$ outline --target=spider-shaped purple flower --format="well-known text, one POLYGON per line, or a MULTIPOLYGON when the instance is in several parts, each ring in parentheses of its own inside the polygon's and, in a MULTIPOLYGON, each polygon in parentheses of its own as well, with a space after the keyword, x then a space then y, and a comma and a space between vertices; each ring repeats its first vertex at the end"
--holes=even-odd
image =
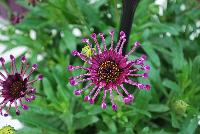
POLYGON ((148 84, 142 84, 138 82, 132 80, 128 77, 139 77, 148 78, 148 73, 150 69, 150 66, 144 64, 145 59, 146 61, 146 56, 144 55, 134 60, 128 60, 128 57, 134 52, 136 48, 140 46, 140 42, 136 42, 129 53, 125 55, 122 54, 123 47, 126 40, 126 35, 122 30, 120 33, 120 37, 118 42, 115 48, 114 47, 113 38, 114 40, 114 33, 113 31, 109 33, 111 36, 110 47, 111 48, 107 49, 103 32, 98 35, 102 38, 103 50, 101 49, 95 33, 92 34, 91 37, 94 41, 97 47, 97 51, 93 48, 91 43, 90 43, 89 39, 83 39, 82 42, 88 45, 92 51, 93 55, 90 57, 84 54, 77 51, 73 51, 71 55, 80 57, 84 62, 88 64, 88 67, 80 66, 75 66, 69 65, 68 68, 69 71, 72 71, 76 69, 81 69, 87 71, 87 73, 78 76, 70 77, 69 80, 70 84, 73 86, 77 85, 78 83, 90 81, 89 84, 82 89, 75 90, 74 93, 76 95, 80 95, 84 91, 90 87, 93 86, 92 90, 90 91, 89 95, 85 96, 84 101, 89 101, 92 105, 101 90, 104 93, 102 101, 101 108, 104 109, 106 108, 106 101, 105 103, 107 92, 110 92, 110 98, 112 105, 112 109, 116 111, 117 110, 117 106, 114 101, 113 95, 113 91, 115 91, 122 97, 125 104, 128 104, 134 100, 134 96, 128 92, 124 86, 124 84, 129 84, 135 86, 140 89, 150 90, 151 86, 148 84), (143 71, 143 74, 137 74, 138 71, 143 71), (124 93, 120 92, 123 91, 124 93))
POLYGON ((5 72, 5 76, 4 74, 0 72, 0 77, 1 75, 0 82, 0 95, 3 99, 2 103, 1 101, 0 104, 0 114, 6 116, 8 116, 11 106, 13 103, 15 106, 17 116, 18 115, 20 115, 20 111, 18 106, 18 102, 24 110, 28 110, 28 106, 21 101, 25 100, 28 102, 35 100, 35 96, 36 90, 33 86, 32 88, 32 84, 38 80, 42 80, 42 75, 39 75, 37 79, 29 81, 29 79, 31 75, 37 68, 37 64, 33 64, 31 68, 29 73, 27 73, 28 68, 29 70, 30 65, 26 62, 27 60, 24 55, 21 59, 21 66, 19 72, 16 68, 15 57, 12 55, 10 55, 11 63, 11 72, 9 73, 6 68, 5 66, 5 62, 4 58, 1 57, 0 60, 2 67, 5 72), (2 109, 6 107, 6 104, 10 104, 9 105, 4 115, 2 109))

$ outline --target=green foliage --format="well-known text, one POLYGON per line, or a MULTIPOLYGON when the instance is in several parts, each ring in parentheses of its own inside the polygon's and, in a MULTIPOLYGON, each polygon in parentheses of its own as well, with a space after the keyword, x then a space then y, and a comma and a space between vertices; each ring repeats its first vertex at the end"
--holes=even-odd
POLYGON ((44 75, 44 80, 36 85, 39 92, 36 101, 30 104, 30 109, 19 116, 14 117, 18 119, 26 126, 16 133, 23 134, 29 133, 40 134, 62 134, 67 133, 71 134, 75 133, 86 134, 90 133, 107 134, 138 134, 195 134, 200 133, 197 116, 200 114, 200 88, 199 84, 200 78, 200 38, 198 37, 193 40, 190 39, 190 35, 200 29, 196 24, 200 17, 200 3, 196 0, 168 0, 167 8, 164 12, 163 16, 159 16, 158 10, 158 6, 154 4, 154 0, 141 0, 135 14, 134 22, 129 43, 128 49, 129 51, 135 41, 141 41, 142 47, 136 51, 135 55, 140 55, 145 52, 148 56, 148 62, 151 66, 151 69, 149 81, 152 86, 151 92, 141 91, 128 87, 135 95, 135 102, 129 105, 125 105, 116 98, 119 108, 118 112, 113 112, 110 107, 105 110, 100 110, 99 103, 92 105, 83 102, 83 97, 77 97, 72 94, 75 87, 71 87, 68 82, 68 79, 72 74, 65 69, 68 64, 80 65, 84 63, 78 59, 71 56, 71 51, 75 49, 81 50, 85 46, 81 44, 81 39, 88 36, 94 31, 108 33, 112 29, 118 30, 119 22, 119 18, 121 11, 121 1, 113 0, 99 0, 94 3, 92 3, 87 0, 44 0, 35 7, 28 6, 26 0, 18 0, 18 2, 29 9, 29 11, 22 22, 16 26, 9 25, 6 30, 1 29, 0 33, 9 37, 9 40, 0 40, 0 42, 8 46, 5 52, 12 48, 20 46, 26 46, 29 50, 25 53, 31 56, 29 61, 35 62, 39 54, 43 56, 43 60, 39 62, 39 72, 44 75), (75 37, 71 31, 75 28, 79 28, 83 37, 75 37), (29 35, 31 29, 35 30, 37 34, 37 40, 32 40, 29 35), (180 10, 180 6, 184 4, 186 7, 185 11, 180 10), (21 34, 14 33, 17 29, 21 31, 21 34), (57 32, 53 34, 52 30, 57 32), (185 102, 177 103, 181 101, 185 102))

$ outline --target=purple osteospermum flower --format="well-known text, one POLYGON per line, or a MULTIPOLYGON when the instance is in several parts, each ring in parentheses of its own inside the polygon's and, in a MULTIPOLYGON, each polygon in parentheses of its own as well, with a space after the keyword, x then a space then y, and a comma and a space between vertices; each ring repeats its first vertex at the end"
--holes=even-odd
POLYGON ((128 77, 139 77, 148 78, 148 73, 150 69, 150 66, 144 64, 145 59, 146 61, 146 56, 144 55, 134 60, 128 60, 129 55, 131 55, 140 44, 139 42, 136 42, 130 52, 124 56, 122 53, 123 46, 126 40, 126 35, 122 30, 120 33, 120 38, 118 42, 116 47, 114 49, 113 44, 114 32, 110 32, 111 38, 110 47, 111 48, 107 49, 104 36, 102 33, 99 34, 102 40, 103 48, 103 52, 97 40, 96 34, 94 32, 91 36, 95 43, 97 48, 96 52, 91 43, 90 44, 89 39, 83 39, 82 42, 87 44, 91 49, 94 54, 90 57, 76 51, 72 51, 72 55, 80 57, 81 59, 89 65, 89 67, 79 66, 75 66, 69 65, 68 68, 69 71, 72 71, 76 69, 82 69, 88 72, 87 73, 79 76, 71 77, 69 79, 70 84, 74 86, 82 82, 91 81, 87 86, 82 89, 75 90, 74 93, 75 95, 79 95, 85 90, 92 86, 93 87, 89 94, 84 99, 85 101, 89 101, 92 105, 101 90, 104 93, 101 106, 102 110, 106 108, 106 103, 105 101, 107 92, 110 92, 110 98, 112 105, 112 110, 117 110, 117 106, 114 101, 113 96, 113 91, 116 91, 123 99, 125 104, 128 104, 134 100, 134 96, 125 89, 124 84, 129 84, 137 87, 140 89, 150 90, 151 86, 148 84, 142 84, 138 82, 133 81, 128 77), (135 74, 139 71, 144 71, 144 74, 135 74), (122 90, 125 94, 121 93, 122 90), (92 94, 94 94, 93 96, 92 98, 92 94))
POLYGON ((23 99, 24 99, 28 102, 30 102, 33 100, 35 100, 35 95, 36 89, 32 87, 32 84, 38 80, 42 80, 42 75, 39 75, 37 79, 29 81, 29 79, 31 75, 37 68, 37 64, 33 64, 31 68, 29 73, 26 73, 30 65, 26 63, 26 59, 24 55, 21 59, 21 66, 19 72, 16 68, 15 57, 12 55, 10 55, 11 63, 11 70, 10 74, 5 67, 5 62, 4 58, 1 57, 0 60, 2 67, 6 74, 7 75, 5 75, 0 72, 0 76, 3 78, 0 78, 0 87, 2 87, 0 90, 0 95, 3 99, 2 103, 1 101, 0 104, 0 114, 6 116, 7 116, 11 107, 11 103, 12 105, 14 103, 16 111, 16 114, 19 115, 20 113, 17 103, 17 100, 24 110, 28 110, 28 106, 22 103, 23 99), (3 114, 2 110, 9 102, 9 105, 6 111, 7 112, 3 114))
POLYGON ((24 15, 22 14, 18 14, 16 15, 12 15, 10 20, 13 25, 15 25, 21 22, 24 17, 24 15))
POLYGON ((37 6, 36 5, 39 0, 28 0, 28 4, 33 6, 37 6))

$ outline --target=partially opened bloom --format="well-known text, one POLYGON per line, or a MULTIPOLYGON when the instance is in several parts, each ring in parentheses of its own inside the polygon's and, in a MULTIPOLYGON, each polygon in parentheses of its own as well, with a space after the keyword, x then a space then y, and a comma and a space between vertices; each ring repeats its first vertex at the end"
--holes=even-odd
POLYGON ((135 86, 140 89, 149 90, 151 88, 149 84, 142 84, 138 82, 132 80, 131 77, 139 77, 148 78, 148 73, 150 69, 150 66, 144 64, 145 59, 146 61, 146 56, 144 55, 134 60, 128 60, 129 56, 134 52, 136 48, 140 46, 140 43, 138 42, 135 43, 130 52, 125 55, 122 54, 123 47, 126 40, 126 34, 121 30, 119 41, 114 49, 113 37, 114 39, 114 32, 110 32, 111 37, 110 46, 111 47, 107 48, 104 37, 103 33, 98 34, 101 38, 103 46, 103 49, 100 48, 100 44, 97 39, 97 37, 95 33, 92 34, 91 37, 94 41, 97 49, 93 49, 92 43, 90 43, 89 39, 83 39, 82 42, 87 44, 93 52, 93 55, 90 57, 84 54, 77 51, 73 51, 72 54, 73 56, 77 56, 83 60, 84 62, 88 64, 88 67, 82 66, 75 66, 69 65, 68 68, 69 71, 72 71, 76 69, 81 69, 87 72, 78 76, 70 77, 69 80, 70 84, 73 86, 83 82, 89 82, 83 89, 78 89, 74 91, 74 95, 79 95, 87 89, 93 87, 89 94, 85 96, 84 101, 88 101, 92 104, 94 103, 97 96, 98 96, 99 92, 103 92, 101 108, 104 109, 106 108, 106 97, 108 92, 109 92, 113 110, 117 110, 117 106, 114 100, 113 96, 113 92, 115 92, 122 97, 125 104, 128 104, 133 101, 134 97, 132 94, 130 94, 124 86, 124 84, 129 84, 135 86), (143 73, 136 73, 141 71, 143 73))
POLYGON ((33 64, 31 67, 29 73, 28 70, 30 66, 27 62, 26 58, 23 56, 21 59, 21 66, 19 70, 17 70, 15 61, 15 57, 12 55, 10 55, 11 63, 11 69, 10 74, 8 71, 5 66, 5 62, 4 58, 1 57, 0 60, 2 67, 5 72, 5 76, 4 74, 0 72, 0 77, 1 75, 0 82, 0 95, 3 99, 2 103, 1 101, 0 104, 0 114, 6 116, 8 116, 10 109, 12 104, 14 104, 16 110, 16 114, 19 115, 20 115, 19 105, 25 110, 29 109, 27 105, 23 103, 23 100, 30 102, 34 100, 35 100, 35 96, 36 90, 33 86, 32 88, 33 83, 37 81, 38 80, 42 80, 42 75, 39 75, 37 79, 33 80, 29 80, 32 74, 37 68, 37 64, 33 64), (9 105, 5 113, 4 114, 2 110, 6 107, 6 104, 10 104, 9 105))

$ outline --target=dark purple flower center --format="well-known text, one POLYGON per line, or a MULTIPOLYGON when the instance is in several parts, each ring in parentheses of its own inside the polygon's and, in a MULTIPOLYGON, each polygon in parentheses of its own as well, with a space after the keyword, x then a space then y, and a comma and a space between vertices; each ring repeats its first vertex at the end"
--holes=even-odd
POLYGON ((98 69, 98 73, 100 80, 104 81, 108 83, 109 82, 115 82, 119 76, 121 71, 118 65, 119 64, 117 64, 113 61, 109 60, 105 60, 107 61, 102 62, 99 67, 98 69))
POLYGON ((23 81, 16 81, 18 82, 14 82, 11 87, 10 90, 10 94, 12 97, 16 97, 20 96, 20 91, 23 91, 21 90, 25 88, 23 84, 23 81))
POLYGON ((27 86, 27 79, 25 79, 23 80, 21 76, 19 76, 21 75, 17 73, 14 75, 9 75, 6 81, 5 80, 3 85, 5 90, 4 93, 4 95, 9 96, 9 98, 13 100, 19 98, 23 96, 23 94, 27 89, 26 84, 27 86))

